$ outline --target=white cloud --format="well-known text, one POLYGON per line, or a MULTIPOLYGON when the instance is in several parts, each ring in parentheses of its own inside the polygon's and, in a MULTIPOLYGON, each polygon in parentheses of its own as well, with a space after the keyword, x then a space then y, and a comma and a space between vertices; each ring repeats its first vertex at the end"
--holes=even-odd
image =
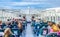
POLYGON ((51 3, 39 2, 11 2, 10 5, 15 6, 23 6, 30 5, 34 5, 45 4, 51 4, 51 3))
POLYGON ((19 8, 20 6, 27 6, 30 5, 31 7, 32 5, 36 5, 34 7, 38 6, 37 7, 42 7, 43 8, 43 7, 52 7, 52 6, 54 7, 59 5, 59 2, 58 2, 59 0, 57 1, 56 0, 26 0, 26 1, 25 0, 20 0, 24 2, 16 2, 17 0, 0 0, 0 6, 1 8, 14 8, 15 7, 19 8), (13 1, 13 2, 7 2, 7 1, 13 1), (26 1, 32 1, 32 2, 26 2, 26 1), (38 1, 38 2, 34 2, 34 1, 38 1), (1 1, 4 1, 4 2, 1 2, 1 1), (14 1, 15 1, 15 2, 14 1), (2 6, 1 6, 2 5, 2 6))
POLYGON ((1 6, 0 9, 12 9, 14 7, 10 6, 1 6))
POLYGON ((0 0, 0 2, 11 2, 13 0, 0 0))

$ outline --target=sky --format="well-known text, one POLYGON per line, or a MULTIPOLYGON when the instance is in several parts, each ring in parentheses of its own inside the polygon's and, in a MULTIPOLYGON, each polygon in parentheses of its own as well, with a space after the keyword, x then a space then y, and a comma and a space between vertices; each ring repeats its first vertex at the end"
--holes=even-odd
POLYGON ((51 8, 60 7, 60 0, 0 0, 0 8, 4 8, 5 10, 5 8, 10 9, 16 9, 29 8, 37 8, 42 9, 51 8))

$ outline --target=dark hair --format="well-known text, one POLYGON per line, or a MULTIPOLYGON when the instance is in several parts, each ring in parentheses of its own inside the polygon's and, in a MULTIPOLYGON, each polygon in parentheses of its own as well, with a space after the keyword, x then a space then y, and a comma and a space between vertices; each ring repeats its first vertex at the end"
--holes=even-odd
POLYGON ((58 24, 57 25, 60 29, 60 25, 58 24))
POLYGON ((25 16, 22 17, 25 18, 25 16))
POLYGON ((8 18, 7 21, 10 21, 8 18))
POLYGON ((51 23, 55 24, 57 23, 53 22, 51 23))
POLYGON ((46 21, 50 23, 52 22, 50 21, 46 21))
POLYGON ((47 21, 48 22, 55 24, 55 22, 47 21))
POLYGON ((33 15, 32 18, 35 18, 33 15))
POLYGON ((37 19, 40 20, 42 19, 37 19))

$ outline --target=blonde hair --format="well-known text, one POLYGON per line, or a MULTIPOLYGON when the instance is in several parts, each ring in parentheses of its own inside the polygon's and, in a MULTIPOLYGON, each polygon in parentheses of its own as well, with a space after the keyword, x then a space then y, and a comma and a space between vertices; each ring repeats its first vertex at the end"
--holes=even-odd
POLYGON ((11 28, 6 28, 4 32, 4 37, 9 37, 10 34, 13 34, 10 29, 11 28))

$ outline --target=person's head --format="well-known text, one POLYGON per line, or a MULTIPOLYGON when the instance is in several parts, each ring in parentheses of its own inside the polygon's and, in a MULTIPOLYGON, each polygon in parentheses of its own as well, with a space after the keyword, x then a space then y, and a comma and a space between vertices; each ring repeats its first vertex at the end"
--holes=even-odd
POLYGON ((58 22, 57 25, 59 28, 60 30, 60 22, 58 22))
POLYGON ((14 20, 15 20, 15 18, 11 19, 14 20))
POLYGON ((21 30, 22 26, 22 22, 19 21, 18 24, 18 28, 20 28, 21 30))
POLYGON ((23 19, 26 19, 25 15, 24 17, 23 15, 23 19))
POLYGON ((10 34, 13 34, 10 28, 6 28, 4 32, 4 37, 9 37, 10 34))
POLYGON ((25 15, 24 17, 23 15, 22 21, 25 21, 26 19, 25 15))
POLYGON ((47 22, 46 18, 45 20, 44 18, 43 22, 47 22))
POLYGON ((15 19, 15 21, 17 24, 19 20, 17 19, 15 19))
POLYGON ((10 21, 8 18, 7 21, 10 21))
POLYGON ((48 21, 48 25, 51 26, 54 24, 50 21, 48 21))
POLYGON ((6 25, 11 25, 11 22, 6 22, 6 25))
POLYGON ((11 31, 11 29, 10 28, 6 28, 4 32, 4 35, 8 35, 12 34, 11 31))
POLYGON ((60 30, 60 24, 57 24, 57 25, 59 28, 60 30))
POLYGON ((38 19, 36 19, 36 22, 40 22, 40 20, 38 19))
POLYGON ((40 21, 41 21, 41 19, 37 19, 40 21))
POLYGON ((18 21, 18 19, 15 19, 15 21, 18 21))
POLYGON ((36 17, 32 16, 32 20, 36 17))

